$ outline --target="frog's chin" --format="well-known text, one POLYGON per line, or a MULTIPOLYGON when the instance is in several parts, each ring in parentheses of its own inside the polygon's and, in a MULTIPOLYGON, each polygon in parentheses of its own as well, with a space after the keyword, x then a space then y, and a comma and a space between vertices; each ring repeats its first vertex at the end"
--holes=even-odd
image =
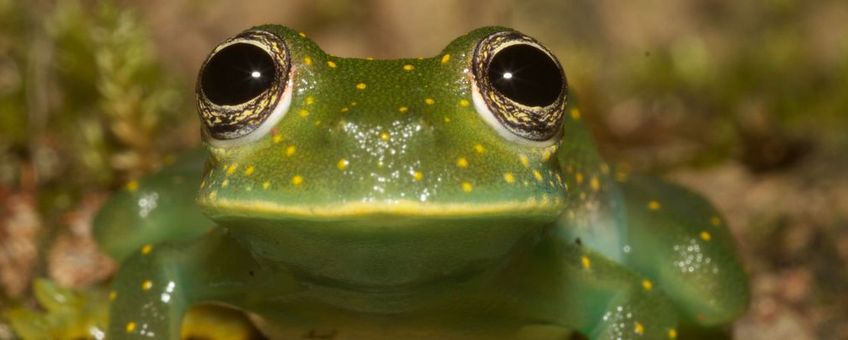
POLYGON ((415 213, 397 210, 371 209, 360 207, 357 214, 318 215, 312 214, 259 214, 252 212, 219 209, 210 213, 211 217, 258 257, 286 266, 306 277, 362 291, 396 290, 400 287, 412 287, 465 277, 471 277, 497 266, 521 240, 537 235, 546 228, 554 225, 557 215, 545 210, 515 210, 514 205, 512 210, 479 209, 473 214, 448 214, 448 210, 437 213, 433 210, 415 213))

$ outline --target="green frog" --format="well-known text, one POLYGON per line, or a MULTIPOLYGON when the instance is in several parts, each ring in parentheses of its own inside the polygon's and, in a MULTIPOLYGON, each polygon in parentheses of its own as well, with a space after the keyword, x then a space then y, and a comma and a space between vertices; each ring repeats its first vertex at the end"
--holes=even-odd
POLYGON ((224 306, 243 313, 268 338, 398 339, 488 339, 497 338, 560 339, 575 334, 594 339, 670 339, 722 329, 745 311, 749 298, 747 280, 722 217, 704 199, 680 187, 654 178, 637 176, 602 161, 582 120, 582 112, 570 94, 564 69, 552 52, 532 37, 504 27, 482 27, 456 39, 434 58, 390 60, 342 58, 325 53, 304 34, 276 24, 251 28, 217 45, 200 68, 196 92, 204 151, 194 153, 150 177, 130 182, 97 216, 95 234, 103 249, 122 263, 112 285, 107 336, 111 339, 180 338, 185 314, 201 306, 224 306))

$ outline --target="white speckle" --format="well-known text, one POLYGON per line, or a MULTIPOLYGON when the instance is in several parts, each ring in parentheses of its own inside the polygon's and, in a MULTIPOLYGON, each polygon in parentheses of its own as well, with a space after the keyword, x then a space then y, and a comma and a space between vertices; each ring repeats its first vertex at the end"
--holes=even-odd
POLYGON ((672 249, 674 253, 673 261, 673 265, 678 268, 683 273, 693 273, 697 272, 708 273, 717 273, 717 267, 712 262, 711 258, 706 256, 703 252, 700 239, 692 238, 685 243, 674 245, 672 249))
POLYGON ((139 335, 140 335, 151 338, 155 338, 155 336, 156 336, 154 332, 148 329, 149 328, 148 324, 144 323, 146 324, 142 324, 140 328, 139 335))
POLYGON ((261 77, 261 72, 257 71, 252 71, 250 75, 251 75, 252 78, 256 79, 261 77))
POLYGON ((623 338, 627 334, 629 334, 628 324, 629 326, 630 322, 625 322, 625 321, 633 318, 633 314, 628 306, 618 306, 613 310, 608 311, 602 316, 603 322, 609 325, 609 331, 612 338, 619 339, 623 338))
POLYGON ((105 339, 105 333, 100 329, 96 327, 90 327, 89 329, 89 333, 93 338, 97 340, 101 340, 105 339))
POLYGON ((173 292, 175 287, 175 283, 173 281, 169 281, 169 282, 166 287, 165 290, 166 291, 161 294, 161 301, 164 303, 169 303, 171 299, 171 296, 173 292))
MULTIPOLYGON (((363 166, 359 169, 366 169, 361 172, 350 170, 353 176, 358 177, 360 181, 371 181, 370 196, 362 198, 365 200, 378 200, 385 197, 393 183, 406 179, 413 178, 405 173, 413 174, 420 169, 420 161, 412 161, 401 164, 397 161, 406 156, 410 151, 410 140, 414 140, 418 134, 424 132, 421 123, 399 120, 386 125, 373 125, 350 121, 344 121, 340 123, 341 132, 352 139, 351 144, 357 148, 359 152, 354 152, 349 155, 351 161, 359 161, 363 166)), ((409 195, 424 200, 432 194, 421 191, 427 188, 419 187, 416 191, 404 192, 403 196, 409 195)))
POLYGON ((151 212, 158 207, 158 200, 159 196, 157 192, 148 193, 142 194, 137 203, 139 209, 138 213, 140 218, 147 218, 150 213, 151 212))

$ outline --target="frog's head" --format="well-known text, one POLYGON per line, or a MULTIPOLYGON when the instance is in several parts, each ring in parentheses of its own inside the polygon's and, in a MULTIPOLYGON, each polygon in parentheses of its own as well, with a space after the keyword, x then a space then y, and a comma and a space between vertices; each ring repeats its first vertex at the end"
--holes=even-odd
MULTIPOLYGON (((277 25, 254 27, 216 46, 201 68, 197 91, 203 138, 210 154, 198 200, 209 216, 247 239, 257 252, 301 264, 311 256, 327 256, 329 249, 353 245, 352 253, 363 253, 363 245, 401 247, 406 253, 437 252, 447 255, 454 251, 479 260, 505 253, 519 238, 555 221, 563 207, 565 190, 554 155, 560 144, 567 89, 564 71, 554 56, 535 40, 514 30, 496 27, 479 28, 455 40, 434 58, 390 60, 352 59, 330 56, 302 34, 277 25), (320 249, 306 254, 278 254, 285 247, 320 249), (293 242, 310 242, 308 247, 293 242)), ((376 253, 398 257, 383 248, 376 253)))

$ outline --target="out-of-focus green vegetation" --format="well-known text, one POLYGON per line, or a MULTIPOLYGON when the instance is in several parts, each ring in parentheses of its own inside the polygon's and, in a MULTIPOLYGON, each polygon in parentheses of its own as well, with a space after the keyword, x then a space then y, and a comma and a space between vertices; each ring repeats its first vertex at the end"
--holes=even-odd
POLYGON ((161 140, 178 115, 191 109, 185 100, 187 96, 182 79, 165 71, 157 60, 149 34, 136 15, 107 1, 85 6, 74 0, 54 3, 1 0, 0 6, 0 151, 4 160, 0 166, 0 184, 6 187, 16 187, 30 175, 37 176, 34 185, 55 187, 56 201, 41 203, 68 205, 70 199, 88 188, 102 188, 149 169, 163 150, 174 149, 161 140))
MULTIPOLYGON (((34 302, 28 290, 34 277, 50 275, 66 286, 100 280, 114 267, 94 247, 89 235, 90 217, 96 207, 97 195, 155 167, 166 153, 185 148, 186 142, 166 137, 190 121, 183 118, 192 108, 186 79, 162 67, 147 29, 136 13, 109 1, 94 2, 66 0, 56 2, 0 0, 0 319, 11 305, 34 302)), ((0 320, 0 339, 13 338, 6 323, 0 320)))
POLYGON ((515 19, 556 45, 570 72, 577 93, 581 95, 602 126, 598 128, 610 153, 629 158, 645 167, 667 169, 686 164, 713 164, 732 158, 740 159, 754 170, 765 171, 788 163, 815 147, 844 148, 848 143, 848 81, 848 5, 838 0, 810 1, 782 0, 746 2, 726 1, 668 2, 647 0, 625 3, 610 1, 537 1, 517 2, 521 9, 515 19), (645 148, 663 144, 653 155, 644 154, 645 148))
MULTIPOLYGON (((192 92, 198 65, 215 44, 241 30, 261 23, 279 23, 302 30, 329 52, 340 56, 411 57, 435 54, 452 39, 479 25, 508 25, 532 35, 554 50, 565 66, 573 93, 577 96, 606 156, 632 165, 635 169, 685 178, 705 192, 727 213, 751 271, 754 293, 751 315, 739 323, 737 334, 765 338, 848 337, 848 296, 842 288, 848 275, 848 204, 846 172, 848 141, 848 4, 843 0, 692 1, 542 0, 429 0, 324 0, 180 1, 0 0, 0 303, 33 301, 23 290, 34 275, 56 272, 47 252, 55 250, 57 235, 77 233, 83 238, 98 196, 156 168, 167 154, 192 147, 199 141, 192 92), (15 252, 22 245, 41 250, 36 258, 15 252), (22 233, 21 220, 34 227, 22 233)), ((0 340, 8 333, 0 319, 0 340)))

